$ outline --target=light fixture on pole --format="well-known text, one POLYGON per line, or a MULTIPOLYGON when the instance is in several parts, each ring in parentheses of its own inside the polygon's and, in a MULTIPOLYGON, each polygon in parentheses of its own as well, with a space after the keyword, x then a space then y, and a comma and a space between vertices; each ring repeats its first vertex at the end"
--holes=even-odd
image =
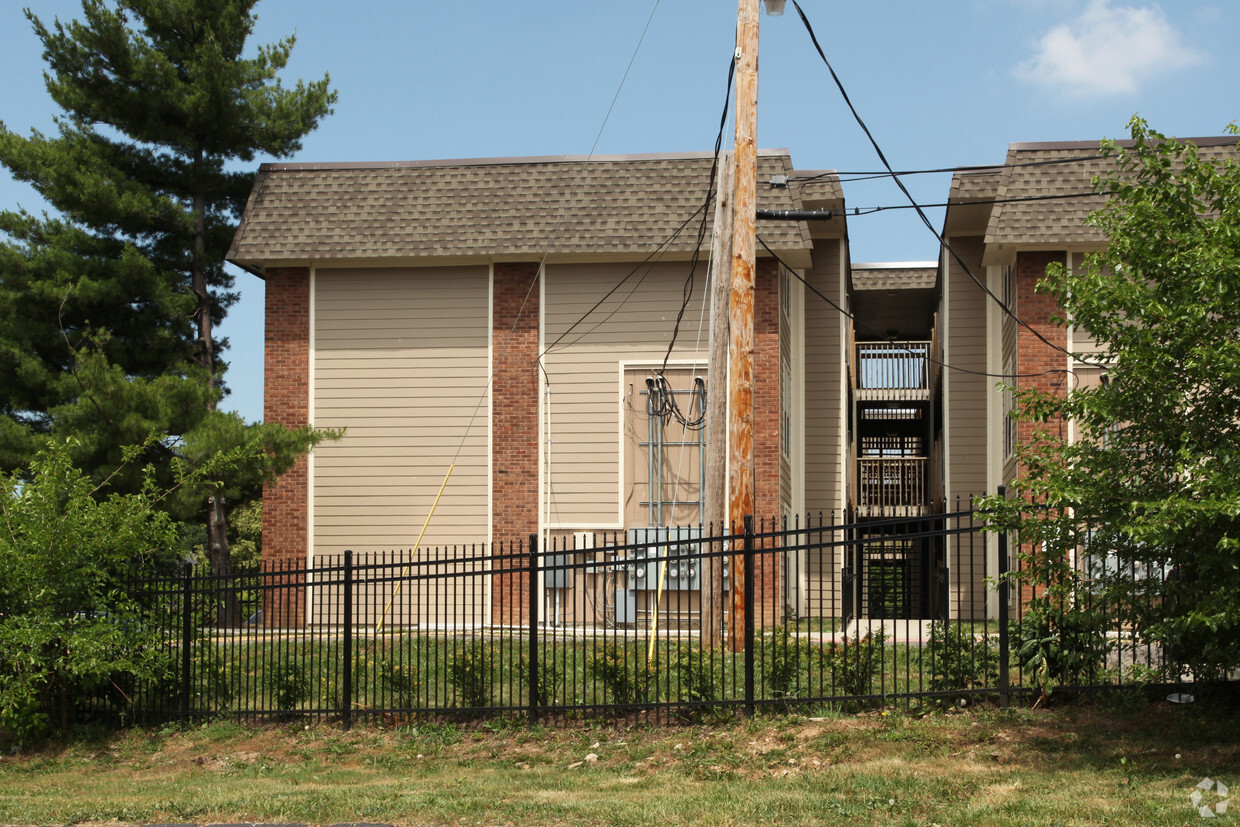
POLYGON ((771 16, 779 16, 784 14, 786 4, 786 0, 764 0, 766 13, 771 16))

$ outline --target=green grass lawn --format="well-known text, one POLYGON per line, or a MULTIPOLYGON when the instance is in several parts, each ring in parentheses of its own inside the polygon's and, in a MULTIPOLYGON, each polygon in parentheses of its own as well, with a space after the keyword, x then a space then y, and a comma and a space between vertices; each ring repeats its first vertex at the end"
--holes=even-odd
POLYGON ((134 730, 53 744, 35 751, 0 758, 0 824, 215 821, 393 822, 399 824, 925 824, 962 825, 1023 824, 1198 824, 1188 796, 1204 777, 1240 785, 1240 716, 1233 707, 1136 704, 1130 695, 1121 702, 1004 711, 986 707, 924 714, 894 711, 820 717, 760 716, 757 720, 664 728, 578 725, 571 729, 531 729, 493 724, 474 731, 440 724, 351 730, 292 721, 250 730, 234 722, 208 724, 184 733, 134 730))

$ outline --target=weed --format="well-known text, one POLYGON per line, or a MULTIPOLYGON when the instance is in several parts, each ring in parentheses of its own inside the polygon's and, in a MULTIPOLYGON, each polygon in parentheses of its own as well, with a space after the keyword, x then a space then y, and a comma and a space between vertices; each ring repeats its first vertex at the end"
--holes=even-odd
POLYGON ((1055 687, 1062 684, 1086 684, 1094 682, 1102 669, 1107 649, 1107 642, 1099 627, 1097 619, 1080 610, 1058 610, 1054 607, 1032 604, 1026 609, 1026 617, 1008 624, 1012 650, 1024 673, 1042 693, 1040 700, 1050 697, 1055 687))
POLYGON ((883 672, 885 635, 881 632, 873 636, 867 635, 852 643, 846 638, 839 642, 832 642, 823 647, 820 654, 826 667, 832 674, 836 690, 845 696, 858 696, 872 694, 877 680, 880 686, 883 672))

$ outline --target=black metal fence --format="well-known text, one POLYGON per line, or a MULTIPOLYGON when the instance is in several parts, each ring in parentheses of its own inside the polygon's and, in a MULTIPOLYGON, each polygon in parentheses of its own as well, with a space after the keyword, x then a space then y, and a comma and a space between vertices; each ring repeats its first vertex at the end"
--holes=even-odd
MULTIPOLYGON (((829 519, 753 524, 731 534, 699 529, 657 529, 556 538, 544 549, 533 535, 528 542, 317 558, 311 566, 268 566, 264 570, 218 577, 192 570, 134 585, 166 647, 166 676, 124 692, 114 709, 140 721, 189 720, 218 716, 333 719, 347 727, 361 718, 387 721, 508 716, 537 721, 586 717, 675 718, 754 713, 759 707, 833 705, 842 707, 987 698, 1007 704, 1010 694, 1036 691, 1011 642, 1023 640, 1021 606, 1002 578, 1010 560, 1005 536, 985 534, 969 509, 952 513, 840 525, 829 519), (237 622, 220 624, 225 603, 237 622)), ((1115 687, 1167 673, 1160 651, 1117 625, 1090 669, 1057 676, 1060 683, 1115 687)))

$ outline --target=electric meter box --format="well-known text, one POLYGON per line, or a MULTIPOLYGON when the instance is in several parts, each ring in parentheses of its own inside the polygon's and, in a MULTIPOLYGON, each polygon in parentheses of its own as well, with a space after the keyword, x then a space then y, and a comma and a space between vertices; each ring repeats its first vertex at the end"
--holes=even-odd
POLYGON ((701 558, 701 528, 630 528, 629 545, 645 547, 633 549, 624 563, 629 590, 658 590, 660 569, 664 568, 665 575, 662 587, 664 591, 696 590, 700 588, 701 558))

